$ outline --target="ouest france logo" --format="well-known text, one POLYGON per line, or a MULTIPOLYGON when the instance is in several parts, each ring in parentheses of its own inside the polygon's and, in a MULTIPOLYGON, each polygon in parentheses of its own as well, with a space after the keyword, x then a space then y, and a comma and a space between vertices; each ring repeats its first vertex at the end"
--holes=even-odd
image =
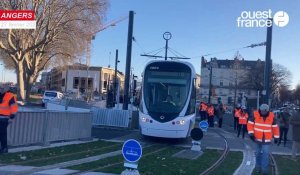
POLYGON ((289 22, 289 16, 287 12, 283 11, 277 11, 273 16, 273 13, 271 9, 264 11, 242 11, 240 15, 237 19, 237 26, 240 27, 246 28, 263 27, 269 27, 273 25, 273 23, 279 27, 285 27, 289 22), (273 17, 273 21, 272 23, 272 19, 273 17))

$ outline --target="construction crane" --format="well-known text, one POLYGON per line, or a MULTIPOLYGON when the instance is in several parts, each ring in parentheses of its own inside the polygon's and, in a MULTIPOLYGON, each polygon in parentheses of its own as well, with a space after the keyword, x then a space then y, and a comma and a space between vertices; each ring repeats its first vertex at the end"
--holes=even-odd
POLYGON ((96 34, 110 27, 116 26, 116 24, 125 20, 129 17, 127 16, 123 17, 121 17, 121 18, 110 22, 104 25, 98 30, 94 32, 92 32, 88 38, 87 45, 87 58, 86 62, 87 66, 90 66, 91 52, 90 53, 91 49, 91 44, 93 39, 94 40, 96 36, 96 34))
MULTIPOLYGON (((89 69, 91 57, 91 52, 92 40, 94 40, 96 36, 97 33, 102 31, 110 27, 116 26, 116 24, 125 20, 129 17, 127 15, 116 20, 110 22, 104 25, 98 30, 94 32, 90 32, 92 33, 88 36, 87 43, 86 60, 87 71, 86 84, 86 94, 88 91, 88 85, 89 69)), ((93 93, 90 93, 87 98, 87 100, 88 102, 91 97, 91 94, 93 93)))

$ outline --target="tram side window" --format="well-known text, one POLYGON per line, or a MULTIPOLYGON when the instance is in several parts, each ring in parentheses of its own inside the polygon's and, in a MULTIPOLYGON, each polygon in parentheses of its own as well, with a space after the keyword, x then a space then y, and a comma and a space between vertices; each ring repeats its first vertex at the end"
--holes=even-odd
POLYGON ((195 84, 193 81, 192 88, 191 96, 189 104, 186 114, 187 115, 189 115, 195 113, 195 109, 196 97, 195 84))

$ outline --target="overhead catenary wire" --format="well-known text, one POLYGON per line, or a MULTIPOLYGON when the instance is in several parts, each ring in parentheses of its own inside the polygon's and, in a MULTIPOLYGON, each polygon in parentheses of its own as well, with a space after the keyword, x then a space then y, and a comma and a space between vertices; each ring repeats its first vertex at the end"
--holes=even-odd
MULTIPOLYGON (((189 58, 188 58, 182 55, 183 56, 179 56, 182 54, 178 55, 175 53, 176 51, 175 52, 171 50, 169 51, 175 55, 176 56, 170 56, 167 58, 174 59, 191 59, 189 58)), ((177 51, 177 53, 178 53, 178 52, 177 51)))
POLYGON ((196 56, 192 57, 192 59, 199 58, 207 56, 215 55, 218 54, 225 53, 233 51, 240 50, 244 49, 257 47, 260 46, 265 46, 266 44, 266 42, 262 42, 257 44, 253 44, 246 46, 237 48, 229 49, 221 51, 215 52, 210 53, 199 56, 196 56))
POLYGON ((133 35, 132 40, 135 42, 133 43, 137 43, 136 44, 143 53, 145 53, 144 49, 143 49, 135 37, 133 35))
POLYGON ((143 54, 140 55, 143 56, 151 57, 155 58, 155 59, 159 57, 159 58, 162 56, 157 56, 157 54, 159 54, 162 50, 163 52, 164 47, 157 49, 154 50, 150 52, 146 53, 143 48, 139 43, 136 38, 137 37, 133 37, 132 39, 136 44, 142 52, 143 54), (151 53, 152 53, 155 52, 157 53, 151 55, 151 53))
POLYGON ((140 49, 141 49, 142 53, 146 54, 150 54, 154 52, 159 51, 159 52, 164 49, 164 47, 157 49, 154 50, 150 52, 146 53, 143 48, 142 46, 141 48, 141 46, 136 38, 137 37, 133 37, 132 39, 137 45, 140 49))
POLYGON ((174 55, 176 55, 176 56, 180 56, 180 57, 187 57, 173 49, 170 46, 169 49, 174 55), (176 55, 176 54, 178 54, 178 55, 176 55), (176 52, 174 53, 174 52, 176 52), (175 54, 175 53, 177 53, 175 54), (173 51, 173 52, 172 52, 173 51))
POLYGON ((152 51, 145 54, 150 54, 154 52, 157 52, 156 54, 164 50, 165 49, 165 47, 163 47, 152 51), (158 51, 158 52, 157 51, 158 51))

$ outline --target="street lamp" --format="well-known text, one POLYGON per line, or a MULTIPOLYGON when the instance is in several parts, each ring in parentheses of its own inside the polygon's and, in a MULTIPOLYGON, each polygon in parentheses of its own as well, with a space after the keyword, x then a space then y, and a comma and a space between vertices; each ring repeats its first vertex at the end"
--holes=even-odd
POLYGON ((88 83, 89 79, 89 70, 91 58, 91 52, 92 40, 95 40, 96 34, 110 27, 116 26, 116 24, 128 18, 128 15, 117 20, 111 22, 102 26, 101 28, 96 31, 91 31, 87 39, 87 48, 86 53, 87 51, 86 58, 86 66, 87 66, 86 70, 87 76, 86 75, 85 90, 87 102, 90 99, 93 91, 93 87, 92 85, 90 90, 88 83))
POLYGON ((234 98, 234 108, 236 106, 236 102, 237 88, 237 71, 235 71, 235 85, 234 98))
POLYGON ((120 61, 118 59, 118 49, 116 49, 115 65, 115 69, 114 84, 114 95, 113 100, 114 104, 116 104, 118 100, 117 99, 117 69, 118 71, 117 66, 120 61))
POLYGON ((209 93, 208 101, 209 105, 211 102, 212 88, 212 57, 210 61, 209 68, 208 69, 210 70, 209 81, 209 93))

